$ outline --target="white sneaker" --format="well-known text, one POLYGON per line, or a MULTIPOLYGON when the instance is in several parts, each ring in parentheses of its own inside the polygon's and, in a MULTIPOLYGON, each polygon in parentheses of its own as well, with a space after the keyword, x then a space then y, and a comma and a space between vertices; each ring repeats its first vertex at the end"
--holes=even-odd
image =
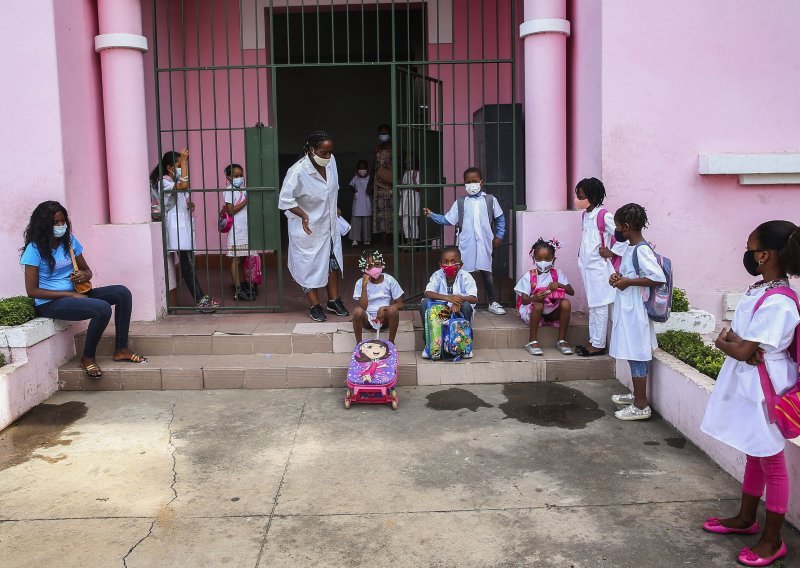
POLYGON ((628 406, 634 404, 634 395, 631 393, 627 394, 619 395, 612 395, 611 399, 613 403, 619 406, 628 406))
POLYGON ((469 359, 473 358, 474 353, 472 352, 468 352, 470 353, 465 353, 462 357, 462 359, 469 359))
POLYGON ((639 409, 635 405, 631 404, 614 413, 615 418, 626 421, 641 420, 649 419, 652 414, 651 408, 648 406, 643 409, 639 409))
POLYGON ((430 359, 431 357, 426 347, 422 352, 420 356, 424 359, 430 359))
POLYGON ((497 302, 492 302, 488 307, 488 311, 491 313, 498 315, 505 315, 506 313, 505 309, 497 302))

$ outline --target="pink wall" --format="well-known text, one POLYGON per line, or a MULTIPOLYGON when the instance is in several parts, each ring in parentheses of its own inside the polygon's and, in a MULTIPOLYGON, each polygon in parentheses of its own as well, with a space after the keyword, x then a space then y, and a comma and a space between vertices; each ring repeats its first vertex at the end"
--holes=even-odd
MULTIPOLYGON (((646 236, 657 244, 659 251, 672 258, 678 286, 687 288, 692 304, 722 316, 722 289, 741 290, 752 281, 740 264, 748 233, 764 220, 789 218, 798 223, 799 190, 797 186, 740 186, 734 176, 699 176, 698 153, 800 151, 800 107, 796 104, 800 87, 800 43, 796 42, 800 8, 793 0, 737 2, 735 11, 726 0, 642 2, 638 0, 618 0, 604 3, 602 17, 602 174, 614 206, 636 200, 648 209, 651 227, 646 236)), ((575 154, 587 157, 598 150, 593 130, 597 118, 579 114, 573 118, 587 120, 588 138, 582 138, 583 122, 576 122, 575 154)), ((589 78, 597 76, 597 69, 589 69, 589 78)), ((580 20, 575 29, 586 28, 580 20)))

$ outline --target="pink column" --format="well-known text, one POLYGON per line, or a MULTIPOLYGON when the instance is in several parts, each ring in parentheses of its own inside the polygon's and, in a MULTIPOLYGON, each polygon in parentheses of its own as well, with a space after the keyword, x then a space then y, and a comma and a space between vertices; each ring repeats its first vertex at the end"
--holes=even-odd
POLYGON ((150 222, 150 204, 146 189, 148 170, 143 52, 147 50, 147 40, 142 35, 141 9, 140 0, 98 0, 99 35, 95 38, 95 50, 100 53, 101 64, 109 193, 110 219, 113 224, 141 223, 150 222))
POLYGON ((526 177, 526 191, 528 211, 565 211, 568 205, 567 170, 567 132, 566 39, 569 34, 569 23, 566 19, 566 0, 524 0, 525 21, 519 30, 524 41, 526 177))

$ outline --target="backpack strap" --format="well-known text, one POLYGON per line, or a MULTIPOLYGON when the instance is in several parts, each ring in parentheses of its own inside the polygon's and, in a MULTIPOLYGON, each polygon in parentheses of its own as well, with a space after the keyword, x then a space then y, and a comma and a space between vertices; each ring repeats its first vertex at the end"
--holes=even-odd
POLYGON ((456 201, 457 206, 458 220, 457 227, 459 231, 463 225, 464 217, 465 197, 461 196, 456 201))
POLYGON ((600 247, 605 246, 605 232, 606 228, 605 215, 607 213, 607 209, 603 208, 598 212, 596 219, 597 226, 600 234, 600 247))
MULTIPOLYGON (((774 386, 770 378, 766 367, 766 363, 763 362, 758 365, 758 371, 762 390, 765 396, 769 421, 771 423, 776 423, 775 406, 775 400, 777 396, 774 386)), ((753 310, 754 315, 768 297, 776 294, 780 294, 788 297, 793 300, 800 311, 800 302, 794 290, 786 286, 778 286, 768 290, 756 301, 753 310)), ((795 338, 790 346, 790 354, 796 365, 800 359, 800 325, 795 328, 795 338)))
POLYGON ((538 280, 538 275, 536 269, 531 269, 530 272, 531 296, 533 293, 536 288, 536 287, 538 280))
POLYGON ((642 246, 646 246, 652 250, 651 246, 648 241, 643 241, 635 246, 632 257, 633 266, 637 276, 641 278, 640 271, 640 266, 638 256, 638 249, 642 246))

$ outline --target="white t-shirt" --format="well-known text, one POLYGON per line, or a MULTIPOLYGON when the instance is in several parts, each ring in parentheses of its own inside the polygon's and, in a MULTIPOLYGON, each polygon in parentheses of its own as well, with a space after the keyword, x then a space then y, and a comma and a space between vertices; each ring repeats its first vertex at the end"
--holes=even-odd
MULTIPOLYGON (((520 278, 513 290, 518 294, 532 295, 530 272, 525 272, 525 274, 520 278)), ((538 274, 536 284, 537 288, 543 288, 550 285, 553 281, 551 270, 547 272, 538 274)), ((564 286, 569 285, 569 282, 563 271, 556 269, 558 277, 556 281, 564 286)))
MULTIPOLYGON (((239 247, 248 245, 248 221, 247 206, 246 206, 233 216, 233 225, 231 229, 227 234, 227 241, 229 249, 234 246, 239 247)), ((247 191, 235 190, 228 184, 228 191, 224 191, 224 200, 226 204, 238 205, 247 198, 247 191)))
MULTIPOLYGON (((384 273, 382 282, 376 284, 370 280, 367 285, 368 304, 367 308, 367 312, 372 319, 376 317, 378 310, 382 307, 389 306, 393 301, 398 299, 404 292, 397 281, 389 274, 384 273)), ((355 285, 353 296, 354 300, 360 300, 362 296, 362 292, 363 278, 357 281, 355 285)))
POLYGON ((451 295, 472 296, 477 297, 478 292, 476 283, 472 275, 462 268, 457 274, 452 285, 452 290, 448 290, 447 280, 443 270, 440 269, 433 273, 426 287, 426 291, 434 292, 443 295, 451 295))

